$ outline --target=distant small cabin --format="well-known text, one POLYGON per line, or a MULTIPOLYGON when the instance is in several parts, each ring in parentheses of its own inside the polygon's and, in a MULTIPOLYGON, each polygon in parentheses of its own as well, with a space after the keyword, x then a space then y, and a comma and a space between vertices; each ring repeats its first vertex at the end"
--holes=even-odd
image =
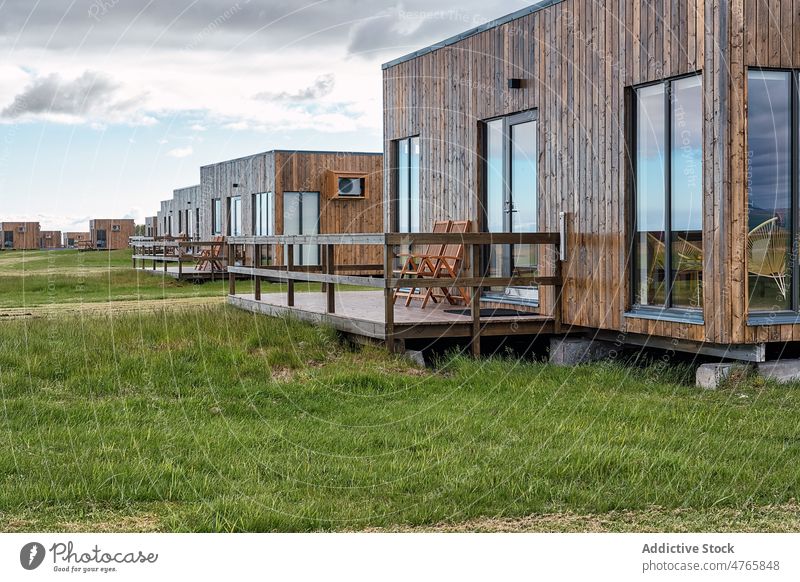
POLYGON ((40 240, 39 247, 43 249, 54 249, 63 247, 63 237, 61 231, 53 230, 44 231, 43 229, 40 233, 40 240))
POLYGON ((90 246, 91 238, 91 232, 66 232, 64 236, 64 245, 68 248, 74 249, 77 248, 87 248, 90 246))
POLYGON ((90 248, 97 250, 115 250, 124 249, 129 246, 129 238, 135 235, 135 223, 133 219, 95 219, 90 221, 90 248))
POLYGON ((4 222, 0 224, 0 232, 2 236, 2 249, 7 250, 33 250, 41 248, 40 231, 40 223, 36 222, 4 222))

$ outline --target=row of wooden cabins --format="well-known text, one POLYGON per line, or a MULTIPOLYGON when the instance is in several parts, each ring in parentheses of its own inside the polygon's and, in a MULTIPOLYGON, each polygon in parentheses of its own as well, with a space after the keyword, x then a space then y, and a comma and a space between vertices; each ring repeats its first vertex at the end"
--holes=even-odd
POLYGON ((269 153, 201 169, 200 223, 217 225, 209 234, 226 234, 231 253, 244 253, 242 263, 229 266, 232 304, 249 310, 325 322, 351 335, 375 338, 395 349, 404 342, 450 336, 467 338, 479 354, 482 336, 542 335, 581 338, 610 346, 641 345, 757 362, 779 358, 800 343, 800 273, 793 248, 800 228, 800 40, 800 14, 796 0, 727 0, 547 0, 383 65, 384 164, 369 175, 382 176, 382 227, 373 233, 362 225, 352 230, 320 228, 317 232, 232 228, 231 217, 253 213, 252 194, 280 190, 276 180, 295 175, 269 153), (451 245, 464 255, 457 284, 468 288, 468 305, 459 311, 441 300, 428 310, 393 303, 397 289, 447 287, 427 276, 413 282, 397 279, 398 256, 410 246, 417 250, 427 245, 451 245), (384 265, 377 278, 338 274, 339 258, 377 247, 384 265), (316 272, 300 269, 306 255, 264 266, 262 257, 296 244, 320 248, 324 266, 316 272), (469 220, 471 232, 461 235, 431 232, 436 223, 469 220), (261 278, 287 282, 286 295, 260 294, 261 278), (235 275, 255 277, 256 294, 236 293, 235 275), (322 282, 325 293, 293 293, 297 281, 322 282), (341 284, 365 286, 365 292, 335 293, 341 284))
MULTIPOLYGON (((228 239, 242 236, 313 235, 332 233, 383 232, 383 162, 381 153, 272 150, 204 166, 199 169, 199 184, 174 190, 171 199, 162 201, 157 215, 145 221, 153 226, 152 235, 132 241, 141 269, 148 269, 161 258, 163 272, 184 278, 203 278, 213 276, 212 265, 207 261, 208 247, 228 239), (192 249, 185 262, 195 262, 196 266, 183 267, 178 248, 192 249), (148 254, 148 248, 157 250, 148 254)), ((360 272, 381 268, 381 250, 376 248, 342 250, 335 260, 360 272)), ((321 265, 318 245, 300 245, 295 256, 297 265, 312 269, 321 265)), ((283 247, 266 250, 259 260, 262 264, 281 265, 284 261, 283 247)), ((230 263, 240 263, 253 259, 250 249, 244 248, 240 254, 231 254, 230 263)))
POLYGON ((114 250, 127 248, 130 237, 134 235, 135 229, 134 219, 95 219, 89 221, 89 230, 84 232, 64 232, 56 230, 42 230, 39 222, 6 222, 0 223, 0 239, 2 243, 2 250, 77 249, 114 250))

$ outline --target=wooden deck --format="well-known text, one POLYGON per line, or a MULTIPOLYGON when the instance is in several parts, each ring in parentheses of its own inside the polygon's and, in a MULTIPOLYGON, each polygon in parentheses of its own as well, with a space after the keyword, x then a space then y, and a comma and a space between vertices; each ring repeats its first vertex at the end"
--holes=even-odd
MULTIPOLYGON (((230 295, 227 300, 231 305, 254 312, 275 316, 290 315, 304 321, 326 324, 344 333, 381 340, 385 340, 387 336, 385 313, 384 292, 379 290, 341 292, 335 295, 335 313, 326 313, 327 298, 325 293, 313 292, 295 293, 294 306, 288 307, 285 293, 264 293, 258 302, 252 294, 230 295)), ((471 315, 447 314, 446 310, 464 308, 447 304, 430 304, 422 310, 417 302, 406 308, 399 300, 394 308, 393 337, 400 340, 422 338, 442 338, 446 337, 471 338, 473 322, 471 315)), ((480 336, 486 336, 551 334, 555 332, 555 320, 551 317, 534 314, 527 315, 488 317, 481 319, 480 336)))

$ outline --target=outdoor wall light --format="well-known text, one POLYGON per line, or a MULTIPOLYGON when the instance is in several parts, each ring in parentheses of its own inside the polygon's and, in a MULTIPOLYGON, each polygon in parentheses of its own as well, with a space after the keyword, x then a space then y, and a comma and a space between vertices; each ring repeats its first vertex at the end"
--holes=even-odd
POLYGON ((508 81, 508 88, 511 89, 518 89, 522 88, 522 79, 518 78, 509 78, 508 81))

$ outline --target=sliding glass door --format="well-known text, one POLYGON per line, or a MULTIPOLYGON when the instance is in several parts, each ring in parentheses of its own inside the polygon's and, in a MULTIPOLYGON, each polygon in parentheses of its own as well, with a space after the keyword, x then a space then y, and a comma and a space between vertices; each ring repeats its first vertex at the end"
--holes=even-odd
MULTIPOLYGON (((536 232, 538 224, 537 154, 537 112, 531 111, 489 121, 485 125, 485 172, 484 229, 488 232, 536 232)), ((493 245, 488 253, 486 271, 489 277, 503 277, 536 274, 538 262, 535 245, 493 245)), ((492 288, 487 295, 501 299, 508 299, 536 303, 538 299, 538 289, 533 287, 492 288)))
MULTIPOLYGON (((284 204, 284 234, 291 235, 319 235, 320 192, 285 192, 283 200, 284 204)), ((294 245, 294 261, 296 265, 319 265, 319 247, 315 245, 294 245)))

